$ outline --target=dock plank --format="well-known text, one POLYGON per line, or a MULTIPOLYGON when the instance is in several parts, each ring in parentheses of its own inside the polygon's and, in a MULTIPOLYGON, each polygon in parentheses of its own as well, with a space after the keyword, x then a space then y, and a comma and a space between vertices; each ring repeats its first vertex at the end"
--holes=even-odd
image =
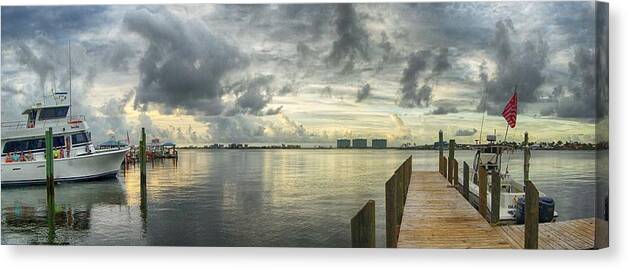
MULTIPOLYGON (((588 218, 586 219, 579 219, 539 224, 539 249, 569 249, 573 250, 592 249, 594 246, 594 234, 593 230, 594 218, 588 218)), ((511 225, 507 226, 496 226, 508 240, 510 242, 515 242, 511 245, 516 248, 522 248, 524 233, 524 225, 511 225)))
MULTIPOLYGON (((469 202, 464 199, 457 189, 447 183, 447 179, 437 172, 413 172, 408 191, 407 199, 401 224, 397 247, 402 248, 493 248, 499 249, 508 248, 520 249, 524 248, 524 225, 491 226, 469 202)), ((539 249, 591 249, 594 245, 595 222, 593 218, 539 224, 539 249)))
POLYGON ((456 189, 449 185, 444 177, 437 172, 414 172, 410 184, 399 236, 398 247, 403 248, 512 248, 512 246, 502 234, 491 226, 459 193, 456 189))

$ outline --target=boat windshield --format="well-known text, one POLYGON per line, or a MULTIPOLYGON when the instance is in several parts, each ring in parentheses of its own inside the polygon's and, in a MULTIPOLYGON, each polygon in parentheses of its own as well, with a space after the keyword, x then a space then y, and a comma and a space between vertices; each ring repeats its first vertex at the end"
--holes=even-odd
POLYGON ((68 110, 67 106, 63 107, 45 108, 42 108, 39 116, 39 120, 45 120, 56 119, 65 118, 67 114, 68 110))

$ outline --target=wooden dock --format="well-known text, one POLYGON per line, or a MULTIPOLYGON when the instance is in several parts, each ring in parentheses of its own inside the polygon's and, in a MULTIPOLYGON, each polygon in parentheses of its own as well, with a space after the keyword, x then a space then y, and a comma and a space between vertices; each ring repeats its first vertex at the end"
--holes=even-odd
POLYGON ((512 248, 511 244, 498 230, 491 226, 463 196, 438 172, 413 172, 410 183, 399 235, 397 248, 494 248, 499 249, 512 248))
MULTIPOLYGON (((590 249, 594 248, 594 218, 589 218, 585 219, 581 219, 539 224, 539 236, 538 249, 560 249, 571 250, 590 249)), ((524 233, 524 225, 508 225, 506 226, 498 226, 496 227, 510 243, 515 248, 524 249, 523 241, 524 233)))
MULTIPOLYGON (((463 196, 457 189, 450 185, 446 178, 438 172, 414 172, 411 177, 397 244, 398 248, 484 248, 507 249, 523 249, 524 231, 524 225, 497 226, 489 224, 479 213, 463 196)), ((538 249, 593 249, 594 235, 594 218, 562 222, 544 223, 539 225, 538 249)))

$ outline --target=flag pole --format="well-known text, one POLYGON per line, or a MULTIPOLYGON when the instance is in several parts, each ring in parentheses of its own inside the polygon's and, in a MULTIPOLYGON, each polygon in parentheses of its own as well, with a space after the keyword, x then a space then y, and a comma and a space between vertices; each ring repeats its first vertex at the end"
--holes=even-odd
POLYGON ((509 124, 507 122, 507 127, 504 138, 503 142, 506 142, 507 137, 509 128, 509 124))

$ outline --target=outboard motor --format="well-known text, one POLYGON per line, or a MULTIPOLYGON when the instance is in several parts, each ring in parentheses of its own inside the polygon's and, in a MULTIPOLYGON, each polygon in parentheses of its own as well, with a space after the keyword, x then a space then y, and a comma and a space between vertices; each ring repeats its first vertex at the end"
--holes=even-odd
MULTIPOLYGON (((539 222, 542 223, 547 222, 551 222, 554 217, 555 205, 554 200, 550 197, 539 197, 539 222)), ((517 224, 523 224, 525 220, 525 197, 521 197, 517 200, 517 204, 515 214, 515 220, 517 224)))
POLYGON ((555 205, 554 200, 550 197, 539 197, 539 222, 543 223, 544 222, 550 222, 552 221, 554 217, 554 213, 555 205))

